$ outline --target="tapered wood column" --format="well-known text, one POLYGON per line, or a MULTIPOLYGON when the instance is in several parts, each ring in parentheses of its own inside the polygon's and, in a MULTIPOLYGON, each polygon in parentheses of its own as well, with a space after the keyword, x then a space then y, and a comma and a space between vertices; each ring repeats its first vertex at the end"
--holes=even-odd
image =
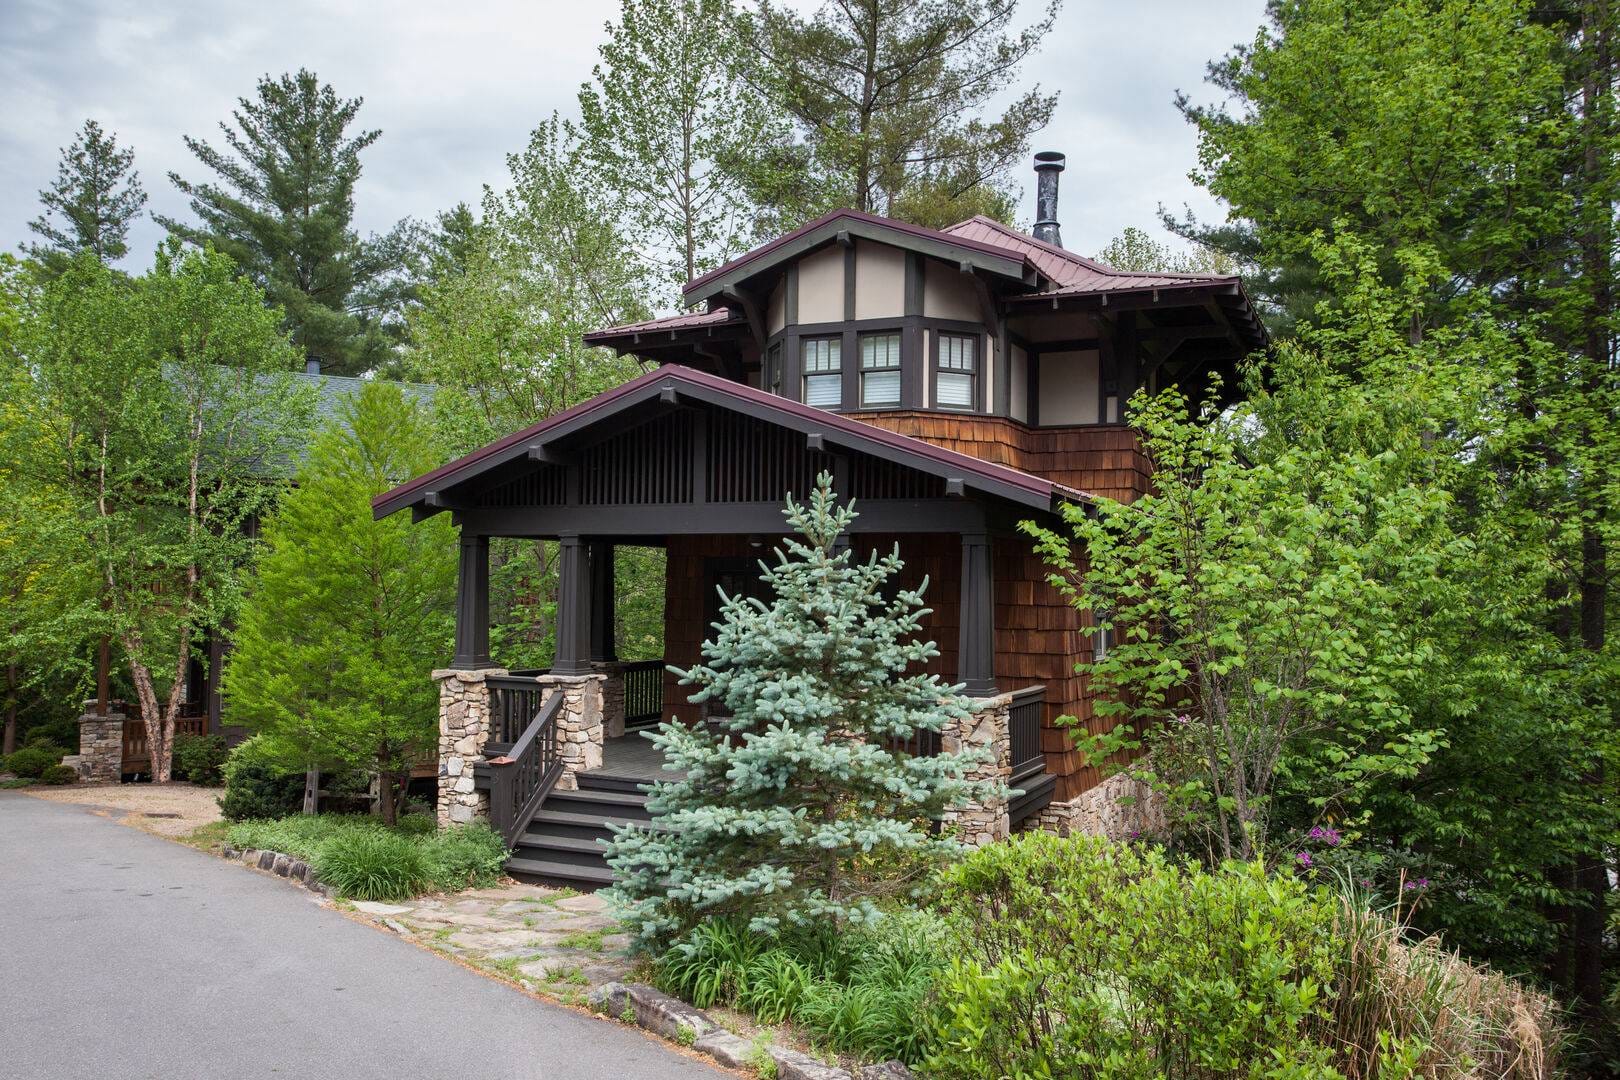
POLYGON ((460 538, 460 556, 457 595, 455 653, 451 666, 459 671, 494 667, 489 652, 489 539, 486 535, 468 534, 464 529, 460 538))
POLYGON ((590 659, 596 664, 617 661, 615 634, 615 549, 613 544, 597 541, 589 545, 592 603, 591 608, 590 659))
POLYGON ((563 675, 580 675, 592 672, 590 653, 592 595, 592 578, 587 549, 579 535, 559 536, 560 549, 555 658, 552 673, 563 675))
POLYGON ((996 692, 994 669, 995 638, 993 584, 990 539, 986 533, 964 533, 961 538, 963 554, 959 601, 958 680, 970 696, 993 696, 996 692))

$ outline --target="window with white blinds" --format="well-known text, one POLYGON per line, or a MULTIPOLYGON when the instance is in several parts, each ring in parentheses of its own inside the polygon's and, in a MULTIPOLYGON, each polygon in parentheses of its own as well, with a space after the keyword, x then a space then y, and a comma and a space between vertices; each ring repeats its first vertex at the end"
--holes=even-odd
POLYGON ((901 399, 901 335, 897 333, 875 333, 861 335, 861 403, 863 407, 898 406, 901 399))
POLYGON ((803 375, 803 403, 824 408, 838 408, 842 403, 841 382, 841 339, 837 337, 805 338, 801 343, 801 368, 803 375))
POLYGON ((943 409, 972 410, 975 405, 975 384, 977 364, 976 350, 979 339, 971 335, 940 333, 938 341, 938 362, 935 377, 935 390, 934 399, 936 407, 943 409))

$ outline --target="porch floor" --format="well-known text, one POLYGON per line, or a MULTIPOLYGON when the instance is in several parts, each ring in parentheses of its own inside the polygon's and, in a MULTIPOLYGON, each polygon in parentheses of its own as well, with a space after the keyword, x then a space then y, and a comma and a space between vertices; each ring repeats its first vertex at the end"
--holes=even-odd
POLYGON ((603 766, 598 770, 590 770, 597 773, 640 780, 673 779, 675 774, 664 770, 664 757, 659 749, 639 732, 632 731, 621 737, 604 739, 603 748, 603 766))

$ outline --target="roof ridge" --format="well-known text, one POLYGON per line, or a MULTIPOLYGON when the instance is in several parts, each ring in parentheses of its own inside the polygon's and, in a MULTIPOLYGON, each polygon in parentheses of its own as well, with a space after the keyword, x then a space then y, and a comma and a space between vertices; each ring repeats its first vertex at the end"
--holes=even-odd
POLYGON ((1020 231, 984 214, 978 214, 944 231, 950 232, 962 226, 976 222, 988 226, 993 230, 1018 241, 1033 245, 1042 250, 1097 272, 1112 275, 1131 276, 1134 272, 1122 271, 1101 262, 1060 246, 1052 244, 1020 231))

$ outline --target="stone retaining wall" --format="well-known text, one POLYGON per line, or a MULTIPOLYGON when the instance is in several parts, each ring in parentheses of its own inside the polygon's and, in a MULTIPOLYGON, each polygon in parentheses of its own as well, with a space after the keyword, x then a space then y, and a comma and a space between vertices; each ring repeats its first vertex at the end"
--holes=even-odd
POLYGON ((1116 774, 1070 800, 1050 803, 1027 822, 1028 828, 1041 828, 1063 835, 1074 833, 1103 836, 1117 840, 1162 833, 1167 825, 1162 798, 1145 785, 1122 774, 1116 774))

